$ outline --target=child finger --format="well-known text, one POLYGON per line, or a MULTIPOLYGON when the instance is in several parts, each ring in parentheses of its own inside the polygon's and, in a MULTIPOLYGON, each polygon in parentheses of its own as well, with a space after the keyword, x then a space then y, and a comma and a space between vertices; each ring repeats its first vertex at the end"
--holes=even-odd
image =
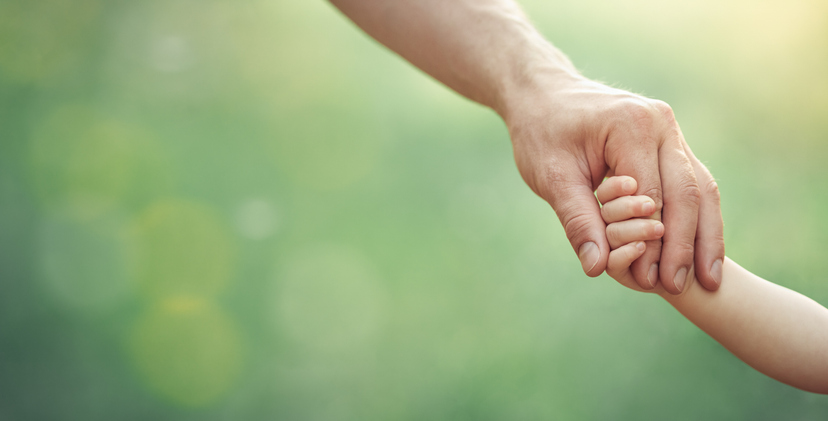
POLYGON ((614 176, 606 179, 600 184, 596 191, 596 195, 600 203, 604 204, 619 197, 634 194, 637 189, 637 182, 632 177, 626 176, 614 176))
POLYGON ((624 245, 610 252, 608 263, 606 271, 611 277, 615 278, 623 276, 624 272, 628 271, 631 264, 642 255, 646 249, 646 244, 642 241, 636 241, 624 245))
POLYGON ((608 224, 638 217, 648 217, 654 214, 655 210, 655 203, 649 196, 643 195, 638 196, 624 196, 610 201, 602 206, 601 211, 604 221, 608 224))
POLYGON ((610 224, 608 224, 606 232, 608 241, 612 250, 616 249, 630 242, 639 241, 656 240, 662 237, 664 233, 664 225, 659 221, 651 219, 632 219, 610 224))

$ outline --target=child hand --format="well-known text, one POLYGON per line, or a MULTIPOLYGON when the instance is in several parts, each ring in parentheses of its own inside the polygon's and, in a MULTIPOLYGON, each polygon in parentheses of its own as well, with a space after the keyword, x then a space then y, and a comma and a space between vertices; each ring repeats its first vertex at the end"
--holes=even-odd
POLYGON ((645 241, 660 239, 664 233, 664 225, 656 219, 649 219, 655 212, 655 204, 651 198, 644 195, 634 196, 624 192, 637 191, 637 183, 633 178, 625 176, 614 176, 606 179, 598 188, 596 192, 598 199, 602 204, 601 212, 604 220, 607 225, 606 234, 611 250, 606 271, 608 275, 626 287, 639 291, 650 292, 656 291, 642 289, 634 279, 629 269, 631 264, 643 254, 646 249, 645 241))

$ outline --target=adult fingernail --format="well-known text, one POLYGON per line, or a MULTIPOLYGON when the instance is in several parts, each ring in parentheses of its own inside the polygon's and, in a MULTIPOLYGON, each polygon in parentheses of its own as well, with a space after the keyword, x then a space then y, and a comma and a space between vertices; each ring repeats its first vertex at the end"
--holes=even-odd
POLYGON ((688 272, 687 268, 681 267, 675 275, 674 282, 679 291, 683 293, 685 287, 687 272, 688 272))
POLYGON ((648 278, 647 276, 648 281, 653 288, 657 285, 656 284, 658 277, 658 265, 657 263, 653 263, 650 268, 648 274, 648 278))
POLYGON ((722 282, 722 265, 723 263, 721 259, 717 259, 713 264, 711 268, 710 274, 714 281, 720 286, 722 282))
POLYGON ((589 273, 597 264, 600 258, 600 251, 597 245, 593 242, 587 242, 580 247, 578 255, 585 273, 589 273))

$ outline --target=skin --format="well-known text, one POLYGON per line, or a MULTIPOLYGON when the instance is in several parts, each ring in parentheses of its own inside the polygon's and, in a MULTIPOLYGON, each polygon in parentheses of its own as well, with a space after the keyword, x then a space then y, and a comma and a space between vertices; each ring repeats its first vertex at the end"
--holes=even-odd
POLYGON ((639 181, 634 193, 651 197, 655 215, 663 217, 664 235, 647 241, 645 253, 632 264, 631 272, 640 289, 649 290, 660 284, 668 292, 678 294, 686 283, 686 274, 695 263, 700 284, 712 291, 720 286, 724 248, 718 189, 709 172, 691 153, 668 104, 591 81, 580 75, 568 58, 540 35, 513 0, 330 0, 341 11, 374 38, 450 88, 498 113, 507 124, 519 172, 531 189, 553 207, 587 276, 598 276, 606 269, 611 248, 594 191, 607 174, 628 175, 639 181))
MULTIPOLYGON (((760 278, 726 258, 723 263, 723 284, 715 294, 698 285, 692 269, 688 273, 687 286, 681 295, 672 295, 659 286, 650 292, 657 293, 687 318, 743 361, 759 371, 779 381, 806 391, 828 394, 828 309, 798 293, 760 278)), ((652 238, 652 219, 636 219, 651 216, 644 209, 651 199, 646 196, 631 196, 619 187, 627 178, 607 179, 598 189, 598 195, 602 200, 609 241, 617 245, 610 254, 607 273, 623 285, 641 291, 630 271, 630 265, 646 251, 644 240, 652 238), (637 225, 628 224, 635 221, 644 222, 637 225)))

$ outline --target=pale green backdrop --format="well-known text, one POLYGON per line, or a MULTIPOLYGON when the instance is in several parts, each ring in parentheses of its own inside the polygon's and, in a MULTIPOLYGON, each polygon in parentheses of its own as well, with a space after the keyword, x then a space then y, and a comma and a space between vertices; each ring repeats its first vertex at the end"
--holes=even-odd
MULTIPOLYGON (((828 398, 787 387, 756 373, 694 327, 658 297, 627 291, 609 278, 585 278, 552 210, 523 184, 513 164, 507 131, 495 114, 452 93, 371 40, 324 1, 119 0, 0 0, 0 420, 537 420, 672 419, 814 420, 828 418, 828 398)), ((828 168, 828 7, 823 1, 601 1, 559 2, 528 0, 522 2, 539 29, 565 51, 587 76, 670 102, 692 149, 717 177, 722 192, 727 254, 756 273, 828 304, 828 168)))

